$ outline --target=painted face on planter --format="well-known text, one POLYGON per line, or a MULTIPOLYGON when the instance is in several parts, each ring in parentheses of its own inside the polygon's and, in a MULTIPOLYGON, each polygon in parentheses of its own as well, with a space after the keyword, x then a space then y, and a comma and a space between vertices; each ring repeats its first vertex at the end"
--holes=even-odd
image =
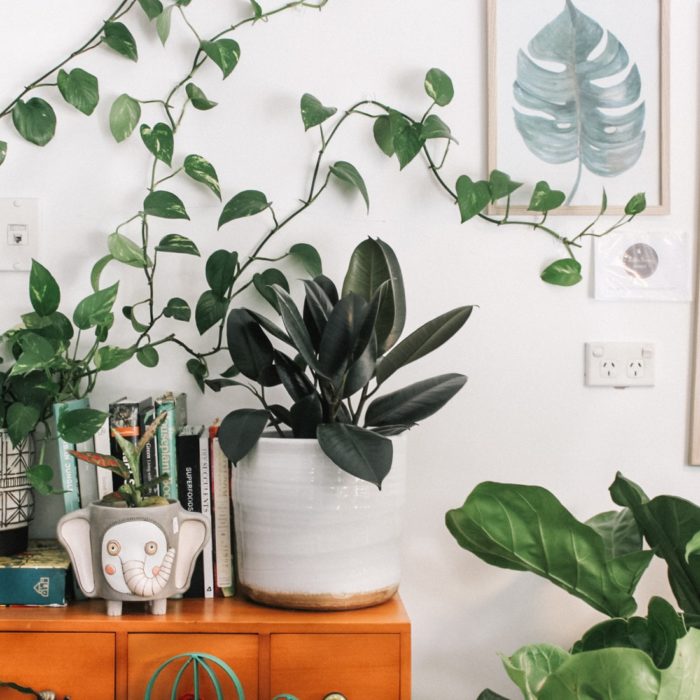
POLYGON ((168 551, 166 537, 162 530, 152 522, 144 521, 130 521, 111 526, 103 536, 101 551, 102 572, 107 583, 115 590, 122 593, 133 593, 146 596, 145 587, 153 594, 154 588, 166 584, 170 566, 163 567, 164 559, 168 551), (135 591, 135 582, 139 582, 140 589, 135 591))

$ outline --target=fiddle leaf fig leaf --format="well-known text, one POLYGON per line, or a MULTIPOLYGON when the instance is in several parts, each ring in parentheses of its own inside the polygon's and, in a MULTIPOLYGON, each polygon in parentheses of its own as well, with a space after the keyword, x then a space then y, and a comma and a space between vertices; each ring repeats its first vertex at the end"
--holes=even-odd
POLYGON ((310 276, 314 278, 322 274, 322 263, 321 258, 316 248, 310 244, 302 243, 298 243, 291 246, 289 253, 292 257, 299 261, 310 276))
POLYGON ((251 216, 258 214, 271 206, 267 199, 266 195, 259 191, 253 190, 245 190, 237 194, 230 200, 226 204, 223 209, 218 222, 218 228, 227 223, 235 219, 251 216))
POLYGON ((73 316, 73 322, 79 329, 84 330, 96 325, 110 312, 116 299, 119 284, 118 282, 113 285, 104 289, 97 291, 80 301, 76 307, 73 316))
POLYGON ((108 417, 108 413, 89 408, 83 408, 79 409, 62 411, 57 424, 57 429, 59 436, 69 443, 78 443, 88 441, 104 425, 105 421, 108 417))
POLYGON ((578 175, 567 200, 571 202, 577 191, 582 167, 601 177, 616 176, 631 168, 641 155, 645 140, 645 103, 639 100, 641 89, 640 74, 636 64, 631 65, 626 49, 611 32, 605 30, 594 20, 577 9, 571 0, 567 0, 565 8, 556 18, 548 22, 528 43, 527 50, 518 51, 517 74, 513 89, 518 107, 514 110, 515 124, 527 147, 535 156, 546 163, 559 164, 578 161, 578 175), (602 43, 602 50, 594 51, 602 43))
POLYGON ((582 279, 581 270, 581 264, 572 258, 565 258, 556 261, 547 266, 540 276, 543 281, 558 286, 572 286, 579 283, 582 279))
POLYGON ((141 7, 149 20, 152 20, 160 15, 163 11, 163 6, 160 0, 138 0, 141 7))
POLYGON ((45 317, 50 315, 57 311, 60 301, 60 289, 55 279, 47 269, 35 260, 33 258, 31 268, 29 279, 29 291, 30 301, 36 313, 40 316, 45 317))
POLYGON ((488 205, 491 200, 491 194, 488 183, 482 180, 475 182, 467 175, 463 175, 458 178, 456 185, 457 202, 460 211, 461 223, 465 222, 477 215, 488 205))
POLYGON ((527 210, 541 212, 547 212, 560 206, 564 203, 566 196, 564 192, 556 190, 551 190, 547 182, 543 181, 538 181, 535 186, 527 210))
POLYGON ((173 219, 190 219, 183 203, 175 194, 164 190, 158 190, 149 193, 144 200, 144 213, 148 215, 164 218, 173 219))
POLYGON ((340 423, 325 423, 317 426, 317 437, 319 445, 327 456, 340 468, 351 475, 374 484, 379 488, 390 470, 393 457, 393 447, 390 440, 375 433, 356 426, 340 423))
POLYGON ((186 174, 193 179, 203 184, 210 189, 219 200, 221 200, 221 192, 217 174, 212 164, 201 156, 194 154, 186 156, 184 163, 184 169, 186 174))
POLYGON ((337 112, 337 108, 324 106, 317 98, 307 92, 302 96, 300 107, 303 124, 306 132, 312 127, 320 125, 337 112))
POLYGON ((165 252, 200 256, 200 251, 194 242, 190 239, 179 234, 169 234, 162 238, 158 245, 156 246, 156 250, 160 252, 165 252))
POLYGON ((196 85, 190 82, 186 86, 186 93, 194 108, 203 111, 209 110, 219 104, 208 99, 203 91, 196 85))
POLYGON ((159 122, 152 128, 144 124, 141 125, 140 130, 141 137, 148 150, 159 160, 171 166, 174 147, 174 140, 172 128, 165 123, 159 122))
POLYGON ((625 207, 625 214, 632 216, 642 213, 646 207, 646 198, 644 193, 637 193, 627 203, 625 207))
POLYGON ((229 76, 236 66, 240 57, 240 46, 235 40, 223 38, 212 41, 202 41, 200 45, 205 54, 221 69, 224 79, 229 76))
POLYGON ((368 213, 369 211, 369 198, 367 189, 364 181, 362 177, 355 167, 350 163, 343 161, 338 161, 329 167, 331 172, 340 180, 349 184, 358 190, 365 202, 368 213))
POLYGON ((393 156, 395 152, 393 141, 393 137, 390 119, 388 115, 383 115, 376 118, 373 127, 373 132, 374 140, 382 151, 389 157, 393 156))
POLYGON ((125 93, 116 98, 111 107, 109 120, 111 132, 117 142, 121 142, 131 135, 141 116, 141 108, 140 103, 125 93))
POLYGON ((38 146, 44 146, 55 136, 56 122, 56 115, 50 104, 41 98, 33 97, 27 101, 17 100, 12 111, 13 124, 22 137, 26 140, 38 146))
POLYGON ((133 267, 150 267, 152 263, 149 258, 145 255, 143 248, 127 237, 122 234, 116 232, 109 235, 108 240, 108 246, 110 254, 113 259, 133 267))
POLYGON ((163 311, 163 315, 166 317, 185 322, 189 322, 191 315, 191 310, 189 305, 183 298, 174 297, 169 300, 163 311))
POLYGON ((104 25, 103 36, 103 40, 107 45, 118 53, 127 58, 134 61, 138 61, 138 54, 136 42, 132 34, 124 24, 119 22, 106 22, 104 25))
POLYGON ((432 68, 427 72, 424 84, 426 92, 431 99, 439 106, 445 106, 451 102, 454 96, 454 90, 452 81, 448 75, 441 70, 436 68, 432 68))
POLYGON ((508 196, 521 187, 523 183, 513 181, 510 176, 503 172, 498 170, 494 170, 490 173, 489 180, 489 188, 492 202, 494 203, 499 199, 508 196))
POLYGON ((61 68, 57 76, 57 82, 58 88, 65 100, 85 115, 91 115, 99 102, 99 89, 97 77, 79 68, 75 68, 68 73, 61 68))
POLYGON ((156 18, 156 32, 163 46, 165 45, 170 34, 172 13, 174 6, 172 5, 165 8, 156 18))

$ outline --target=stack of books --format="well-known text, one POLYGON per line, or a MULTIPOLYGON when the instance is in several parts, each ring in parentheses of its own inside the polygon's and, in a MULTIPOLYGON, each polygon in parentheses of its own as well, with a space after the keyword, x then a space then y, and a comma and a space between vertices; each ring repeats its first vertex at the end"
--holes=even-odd
MULTIPOLYGON (((74 445, 59 439, 60 472, 66 513, 99 500, 119 486, 111 471, 94 467, 75 458, 69 450, 92 451, 123 458, 122 452, 113 436, 114 431, 135 444, 153 419, 162 413, 168 413, 155 436, 142 452, 139 468, 142 483, 155 482, 166 473, 170 477, 149 492, 179 501, 186 510, 200 512, 210 519, 212 537, 198 559, 187 597, 233 596, 235 586, 233 544, 233 522, 230 489, 230 463, 219 446, 217 434, 218 426, 191 425, 187 421, 186 394, 167 393, 157 398, 149 397, 138 401, 122 398, 109 404, 108 419, 89 444, 74 445)), ((57 421, 63 411, 87 407, 87 399, 56 404, 54 411, 57 421)))

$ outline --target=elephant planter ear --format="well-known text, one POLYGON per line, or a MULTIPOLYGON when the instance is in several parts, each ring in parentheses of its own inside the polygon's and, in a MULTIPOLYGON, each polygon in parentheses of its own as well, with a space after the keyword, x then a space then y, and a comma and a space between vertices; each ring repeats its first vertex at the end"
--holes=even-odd
POLYGON ((92 597, 96 591, 96 587, 93 567, 90 534, 90 522, 86 515, 85 511, 76 511, 63 517, 59 523, 57 534, 60 542, 68 552, 74 566, 74 572, 80 587, 87 597, 92 597))
POLYGON ((203 520, 192 518, 180 522, 178 544, 179 549, 175 566, 175 585, 178 590, 188 587, 191 576, 193 572, 197 556, 206 543, 208 535, 208 529, 206 524, 203 520))

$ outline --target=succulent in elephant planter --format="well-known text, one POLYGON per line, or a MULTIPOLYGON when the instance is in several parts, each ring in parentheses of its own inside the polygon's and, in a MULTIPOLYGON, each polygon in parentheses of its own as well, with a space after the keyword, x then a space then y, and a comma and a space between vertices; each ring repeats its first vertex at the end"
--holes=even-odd
POLYGON ((240 590, 259 602, 284 607, 322 609, 362 607, 383 602, 397 590, 400 576, 399 545, 406 472, 406 439, 402 433, 442 408, 467 381, 462 374, 445 374, 420 381, 375 398, 376 393, 397 370, 435 350, 457 332, 471 315, 472 306, 457 307, 430 321, 399 342, 405 322, 405 296, 401 271, 393 249, 380 239, 366 239, 353 251, 341 295, 331 280, 322 275, 304 282, 306 290, 303 310, 298 309, 285 288, 255 284, 281 317, 281 326, 253 310, 233 309, 227 320, 227 343, 237 377, 219 380, 221 385, 244 386, 263 403, 260 409, 241 408, 230 412, 219 428, 220 446, 237 467, 232 482, 240 590), (291 398, 290 409, 269 400, 268 388, 281 384, 291 398), (270 427, 272 437, 262 435, 270 427))
POLYGON ((165 614, 168 597, 186 591, 190 584, 196 558, 208 540, 209 524, 204 516, 184 510, 179 503, 155 495, 143 495, 168 477, 164 474, 155 482, 140 483, 138 469, 131 470, 129 465, 138 465, 140 454, 164 418, 164 414, 154 420, 135 446, 114 433, 124 452, 124 461, 110 455, 74 451, 75 456, 98 467, 110 469, 125 481, 118 490, 101 501, 63 516, 57 526, 58 538, 69 553, 79 586, 86 596, 104 598, 107 602, 107 615, 121 615, 123 601, 149 602, 152 614, 165 614))

